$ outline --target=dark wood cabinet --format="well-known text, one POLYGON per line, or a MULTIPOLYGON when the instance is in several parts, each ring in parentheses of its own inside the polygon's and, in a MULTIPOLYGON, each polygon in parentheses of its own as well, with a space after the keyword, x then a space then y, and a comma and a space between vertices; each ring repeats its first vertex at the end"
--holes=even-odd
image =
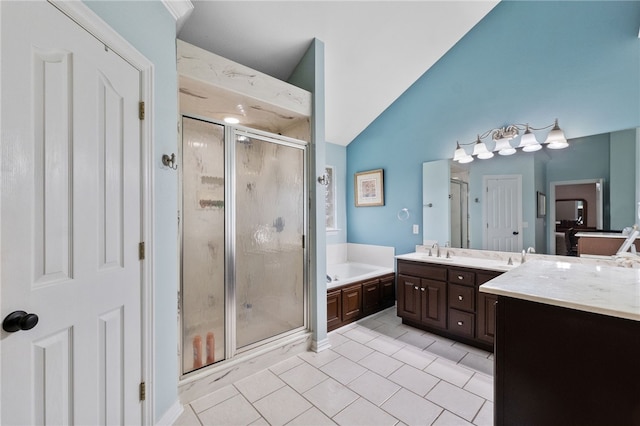
POLYGON ((431 326, 445 329, 447 326, 447 288, 446 283, 428 279, 421 279, 420 295, 421 303, 421 322, 431 326))
MULTIPOLYGON (((476 338, 492 345, 494 344, 495 334, 496 309, 497 297, 490 294, 478 292, 477 305, 477 313, 476 338)), ((476 275, 477 287, 500 275, 499 273, 485 272, 478 272, 476 275)))
POLYGON ((334 329, 338 327, 342 322, 342 301, 341 290, 340 289, 336 290, 327 292, 327 326, 328 330, 334 329))
POLYGON ((499 275, 499 272, 488 271, 404 260, 398 260, 397 265, 398 300, 397 307, 398 316, 402 317, 403 323, 433 332, 493 352, 493 336, 495 332, 495 306, 489 295, 479 293, 478 286, 499 275))
POLYGON ((381 288, 380 281, 376 279, 376 280, 365 282, 362 285, 362 309, 363 315, 368 315, 378 311, 381 305, 381 288))
POLYGON ((494 424, 498 426, 509 425, 640 425, 640 321, 632 320, 502 296, 498 296, 497 309, 497 328, 495 348, 495 389, 494 424))
POLYGON ((393 306, 396 300, 395 281, 395 274, 391 274, 380 278, 381 305, 381 309, 387 308, 393 306))
POLYGON ((342 318, 343 322, 350 322, 360 317, 362 309, 362 284, 356 284, 342 289, 342 318))
POLYGON ((476 337, 480 340, 493 344, 495 339, 495 321, 497 297, 483 293, 479 293, 478 301, 477 320, 477 332, 476 337))
POLYGON ((397 280, 397 288, 398 292, 397 299, 397 315, 403 318, 414 321, 419 322, 421 318, 420 278, 399 274, 397 280))
POLYGON ((395 274, 390 274, 333 288, 327 291, 327 330, 331 331, 341 326, 380 311, 395 304, 395 274))

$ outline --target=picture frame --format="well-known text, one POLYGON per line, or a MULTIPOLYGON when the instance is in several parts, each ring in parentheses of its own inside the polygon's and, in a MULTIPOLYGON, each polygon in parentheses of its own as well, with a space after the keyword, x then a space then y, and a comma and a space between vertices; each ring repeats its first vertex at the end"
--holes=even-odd
POLYGON ((377 169, 355 173, 354 178, 355 194, 354 192, 355 204, 356 207, 384 206, 384 174, 383 169, 377 169))
POLYGON ((544 218, 546 215, 546 196, 545 194, 538 191, 537 192, 537 217, 540 218, 544 218))

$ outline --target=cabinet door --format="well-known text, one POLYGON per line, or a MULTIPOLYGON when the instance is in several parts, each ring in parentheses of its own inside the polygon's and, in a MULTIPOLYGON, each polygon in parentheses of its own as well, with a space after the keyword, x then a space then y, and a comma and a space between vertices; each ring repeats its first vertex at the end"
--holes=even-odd
POLYGON ((342 292, 342 317, 343 323, 349 322, 357 319, 361 316, 362 308, 362 288, 361 284, 357 284, 357 285, 343 289, 342 292))
POLYGON ((477 326, 477 330, 476 334, 478 339, 493 344, 495 335, 495 318, 497 297, 486 293, 478 293, 478 305, 477 326))
POLYGON ((372 281, 366 282, 362 284, 362 309, 364 315, 368 315, 375 312, 380 309, 381 301, 380 285, 378 279, 372 281))
POLYGON ((425 279, 422 279, 420 289, 422 310, 420 319, 424 324, 440 328, 447 328, 447 299, 446 292, 447 284, 444 282, 425 279))
POLYGON ((327 295, 327 330, 330 331, 334 329, 339 327, 342 323, 341 313, 342 309, 341 296, 341 290, 330 292, 327 295))
POLYGON ((393 276, 387 278, 383 278, 380 280, 381 302, 382 308, 393 306, 395 302, 395 280, 393 276))
POLYGON ((421 311, 420 307, 421 301, 421 282, 420 278, 404 275, 398 275, 398 297, 397 312, 400 317, 417 322, 419 322, 421 318, 421 311))

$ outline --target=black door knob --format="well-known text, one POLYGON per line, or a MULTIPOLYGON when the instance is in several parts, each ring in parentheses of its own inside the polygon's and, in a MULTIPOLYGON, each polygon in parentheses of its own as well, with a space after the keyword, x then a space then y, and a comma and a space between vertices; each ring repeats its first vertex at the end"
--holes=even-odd
POLYGON ((517 235, 520 233, 517 231, 513 231, 513 235, 517 235))
POLYGON ((15 332, 21 330, 29 330, 33 328, 37 325, 38 321, 38 316, 32 313, 30 314, 24 311, 15 311, 6 316, 2 325, 4 330, 8 332, 15 332))

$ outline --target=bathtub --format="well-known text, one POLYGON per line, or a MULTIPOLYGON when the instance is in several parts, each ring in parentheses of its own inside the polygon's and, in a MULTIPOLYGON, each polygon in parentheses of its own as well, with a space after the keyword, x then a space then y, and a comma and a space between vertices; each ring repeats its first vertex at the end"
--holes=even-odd
POLYGON ((332 264, 327 265, 327 275, 332 279, 331 283, 327 283, 327 289, 329 289, 347 284, 365 280, 394 272, 393 268, 384 267, 375 265, 353 262, 346 262, 342 263, 332 264))

